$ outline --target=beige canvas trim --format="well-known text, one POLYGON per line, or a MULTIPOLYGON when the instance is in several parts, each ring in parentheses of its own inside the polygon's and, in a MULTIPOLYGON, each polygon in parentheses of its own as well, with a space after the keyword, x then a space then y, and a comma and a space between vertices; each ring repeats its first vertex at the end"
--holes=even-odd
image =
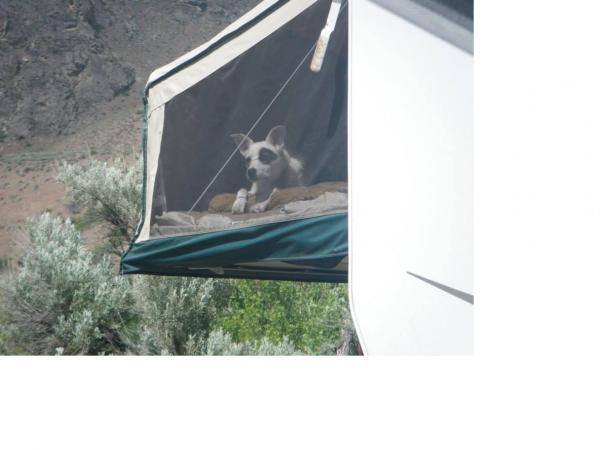
POLYGON ((251 20, 260 14, 265 10, 277 2, 277 0, 265 0, 254 8, 224 29, 204 44, 190 51, 168 64, 157 69, 152 72, 145 86, 147 86, 176 67, 191 59, 222 38, 251 20))
POLYGON ((153 196, 156 177, 164 124, 164 106, 161 106, 150 113, 148 120, 147 149, 147 157, 146 162, 147 166, 146 173, 145 214, 143 227, 136 242, 144 241, 149 239, 153 196))
MULTIPOLYGON (((177 95, 186 90, 208 76, 252 47, 294 18, 318 0, 291 0, 251 28, 225 44, 221 48, 173 75, 151 88, 149 92, 149 111, 151 112, 160 107, 177 95)), ((150 83, 174 68, 195 56, 227 34, 251 20, 270 6, 276 1, 267 0, 259 5, 204 45, 152 73, 148 83, 150 83)))

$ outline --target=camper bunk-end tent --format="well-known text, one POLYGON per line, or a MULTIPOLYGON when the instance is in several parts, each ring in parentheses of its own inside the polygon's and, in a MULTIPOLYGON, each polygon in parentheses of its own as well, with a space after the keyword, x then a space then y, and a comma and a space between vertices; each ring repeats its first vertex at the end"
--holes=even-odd
POLYGON ((122 273, 343 282, 347 280, 348 253, 347 210, 348 201, 347 134, 348 11, 346 1, 313 0, 267 1, 260 4, 207 43, 152 73, 145 89, 145 119, 144 154, 145 164, 143 217, 134 240, 121 262, 122 273))

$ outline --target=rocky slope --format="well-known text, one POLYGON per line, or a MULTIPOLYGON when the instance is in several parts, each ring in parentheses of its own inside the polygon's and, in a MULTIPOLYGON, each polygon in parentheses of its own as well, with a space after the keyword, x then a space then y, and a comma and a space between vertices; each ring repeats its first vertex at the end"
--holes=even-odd
POLYGON ((142 109, 141 97, 143 86, 150 72, 204 42, 256 4, 257 0, 0 0, 0 260, 14 253, 11 243, 19 226, 26 217, 49 209, 67 214, 64 192, 53 180, 57 161, 78 159, 83 163, 91 157, 131 156, 139 152, 141 141, 142 109))

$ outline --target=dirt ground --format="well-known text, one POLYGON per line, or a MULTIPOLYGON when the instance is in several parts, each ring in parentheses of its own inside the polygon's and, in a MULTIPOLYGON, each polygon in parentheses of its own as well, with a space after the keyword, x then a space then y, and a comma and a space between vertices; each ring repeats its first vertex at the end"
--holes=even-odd
POLYGON ((19 235, 19 231, 28 218, 46 211, 58 214, 67 215, 68 211, 64 187, 55 180, 57 172, 57 164, 51 164, 37 166, 0 163, 0 259, 11 260, 17 256, 17 242, 19 235))

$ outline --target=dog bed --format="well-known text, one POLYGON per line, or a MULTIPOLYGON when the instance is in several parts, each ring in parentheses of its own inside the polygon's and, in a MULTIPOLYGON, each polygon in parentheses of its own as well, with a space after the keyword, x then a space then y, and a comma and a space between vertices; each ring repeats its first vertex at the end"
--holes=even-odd
MULTIPOLYGON (((241 214, 231 214, 231 207, 236 197, 235 193, 219 194, 212 199, 209 205, 208 211, 196 212, 169 211, 154 217, 151 232, 151 236, 169 236, 173 235, 216 231, 307 217, 346 212, 348 204, 347 182, 324 182, 312 186, 281 189, 274 193, 266 211, 258 213, 249 212, 241 214)), ((247 205, 247 210, 251 207, 255 200, 251 195, 247 205)))

